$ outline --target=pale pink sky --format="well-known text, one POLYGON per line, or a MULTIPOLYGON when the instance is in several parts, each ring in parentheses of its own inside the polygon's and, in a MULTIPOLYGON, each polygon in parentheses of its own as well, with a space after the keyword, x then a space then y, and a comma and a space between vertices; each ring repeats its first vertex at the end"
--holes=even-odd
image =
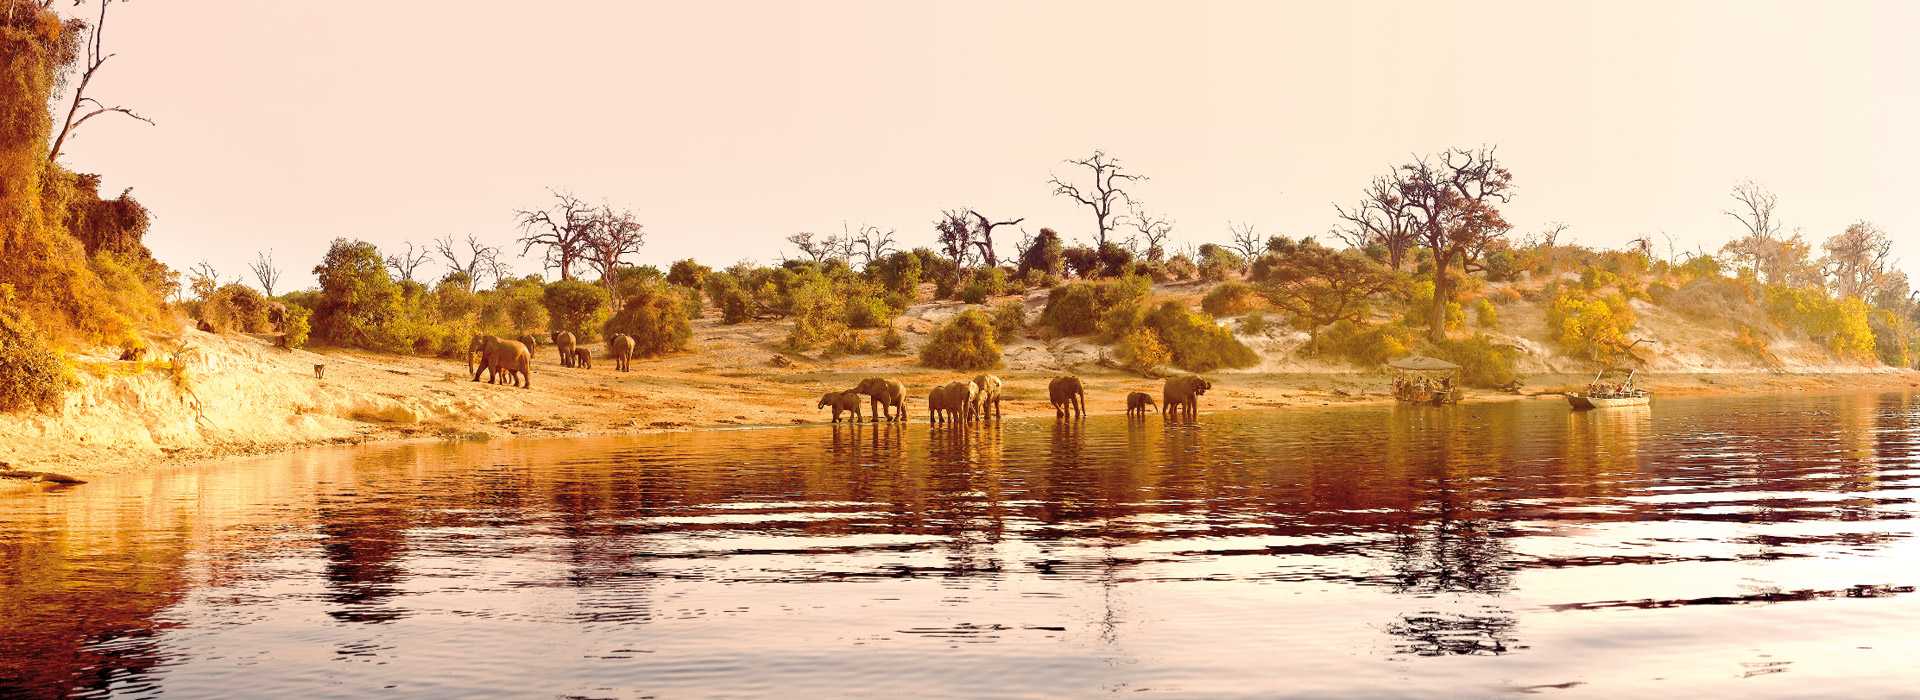
POLYGON ((1920 15, 1913 3, 1617 2, 1340 3, 452 2, 146 0, 114 6, 107 41, 119 55, 96 82, 94 95, 136 107, 159 124, 96 120, 70 148, 66 160, 79 170, 105 172, 108 190, 131 186, 158 217, 149 245, 179 269, 205 257, 231 277, 261 248, 271 248, 298 286, 334 236, 355 236, 385 247, 467 231, 503 245, 513 240, 512 209, 545 203, 547 185, 633 209, 651 233, 638 262, 773 260, 791 231, 838 231, 842 220, 897 228, 905 245, 927 244, 939 209, 968 205, 1083 237, 1091 219, 1045 184, 1062 159, 1101 147, 1152 179, 1135 190, 1151 209, 1173 217, 1179 242, 1224 241, 1227 221, 1253 221, 1264 233, 1319 234, 1335 222, 1330 202, 1346 202, 1387 165, 1453 145, 1498 144, 1518 183, 1507 217, 1523 232, 1560 219, 1581 243, 1614 246, 1647 234, 1713 250, 1739 230, 1722 212, 1731 186, 1749 176, 1779 193, 1784 221, 1819 240, 1864 217, 1890 231, 1907 270, 1919 259, 1920 51, 1910 37, 1920 15))

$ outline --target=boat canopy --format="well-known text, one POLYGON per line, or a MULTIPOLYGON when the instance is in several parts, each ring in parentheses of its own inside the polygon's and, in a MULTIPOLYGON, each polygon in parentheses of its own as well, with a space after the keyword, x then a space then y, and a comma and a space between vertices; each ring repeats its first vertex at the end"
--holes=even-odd
POLYGON ((1427 356, 1413 355, 1389 361, 1387 365, 1392 368, 1403 371, 1418 372, 1447 372, 1460 370, 1461 366, 1447 361, 1427 356))

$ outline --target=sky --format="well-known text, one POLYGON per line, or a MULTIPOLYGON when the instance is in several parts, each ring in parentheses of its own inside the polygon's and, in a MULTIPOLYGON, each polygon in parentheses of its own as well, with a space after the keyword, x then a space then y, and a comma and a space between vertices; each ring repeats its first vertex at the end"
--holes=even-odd
MULTIPOLYGON (((351 236, 388 248, 469 233, 518 253, 514 209, 547 205, 550 186, 634 212, 649 234, 635 263, 777 261, 794 231, 839 232, 843 223, 895 229, 902 245, 930 245, 939 211, 963 206, 1085 240, 1093 224, 1085 208, 1050 193, 1049 175, 1074 173, 1063 161, 1101 149, 1150 179, 1132 189, 1148 210, 1173 219, 1175 245, 1227 241, 1229 222, 1253 223, 1262 234, 1324 235, 1372 177, 1415 155, 1491 144, 1514 173, 1517 197, 1504 209, 1518 236, 1561 221, 1577 243, 1613 247, 1650 236, 1658 253, 1713 250, 1742 231, 1726 214, 1733 186, 1750 178, 1779 195, 1779 218, 1817 242, 1864 218, 1890 232, 1904 270, 1920 270, 1920 167, 1920 42, 1911 41, 1920 3, 1658 2, 1293 3, 973 2, 601 2, 143 0, 113 5, 105 40, 115 54, 89 94, 139 110, 157 125, 102 118, 89 123, 63 156, 75 170, 104 173, 106 194, 129 187, 156 215, 148 246, 178 270, 205 259, 231 279, 261 250, 270 250, 292 284, 305 287, 331 239, 351 236)), ((523 274, 540 271, 539 251, 514 262, 523 274)))

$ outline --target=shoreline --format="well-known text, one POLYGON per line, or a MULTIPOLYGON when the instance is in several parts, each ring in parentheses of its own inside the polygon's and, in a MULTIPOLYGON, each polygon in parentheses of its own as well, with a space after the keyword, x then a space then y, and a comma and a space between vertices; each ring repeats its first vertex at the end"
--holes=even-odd
MULTIPOLYGON (((711 410, 673 420, 640 421, 650 416, 629 416, 624 425, 587 426, 589 415, 543 416, 538 404, 476 422, 370 423, 349 434, 304 439, 256 440, 140 450, 76 446, 60 459, 41 462, 13 451, 12 468, 53 472, 86 480, 151 471, 212 465, 318 448, 524 438, 583 438, 639 436, 681 432, 744 431, 832 425, 825 409, 815 409, 807 384, 782 382, 777 392, 766 391, 773 377, 762 377, 757 411, 724 417, 711 410)), ((1216 388, 1201 400, 1201 411, 1291 411, 1393 405, 1383 373, 1358 371, 1350 373, 1221 373, 1210 375, 1216 388)), ((1641 374, 1641 383, 1660 397, 1731 397, 1794 393, 1800 395, 1904 392, 1920 391, 1920 371, 1866 369, 1859 371, 1784 373, 1701 372, 1641 374)), ((1124 394, 1160 381, 1101 368, 1079 374, 1088 383, 1088 416, 1124 415, 1124 394)), ((1053 412, 1044 395, 1047 373, 1001 373, 1008 383, 1005 418, 1051 418, 1053 412)), ((1533 391, 1517 394, 1469 389, 1463 404, 1559 399, 1561 386, 1576 383, 1574 374, 1533 377, 1533 391)), ((0 496, 57 486, 41 482, 0 479, 0 496)), ((911 392, 944 374, 900 368, 911 392)), ((924 395, 910 398, 908 423, 926 424, 924 395)), ((575 405, 607 419, 605 404, 575 405)), ((643 393, 664 388, 636 381, 629 389, 643 393)), ((731 405, 726 398, 707 395, 708 402, 731 405)), ((473 384, 480 391, 499 388, 473 384)), ((863 423, 872 421, 863 410, 863 423)))

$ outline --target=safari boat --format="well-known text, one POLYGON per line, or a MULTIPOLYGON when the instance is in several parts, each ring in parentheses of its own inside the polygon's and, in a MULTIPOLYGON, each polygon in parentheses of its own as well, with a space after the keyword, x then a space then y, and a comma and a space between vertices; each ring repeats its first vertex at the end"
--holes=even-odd
POLYGON ((1651 396, 1649 392, 1634 385, 1636 371, 1631 369, 1609 368, 1601 371, 1582 393, 1567 393, 1566 398, 1574 410, 1587 410, 1599 408, 1641 406, 1650 405, 1651 396))

